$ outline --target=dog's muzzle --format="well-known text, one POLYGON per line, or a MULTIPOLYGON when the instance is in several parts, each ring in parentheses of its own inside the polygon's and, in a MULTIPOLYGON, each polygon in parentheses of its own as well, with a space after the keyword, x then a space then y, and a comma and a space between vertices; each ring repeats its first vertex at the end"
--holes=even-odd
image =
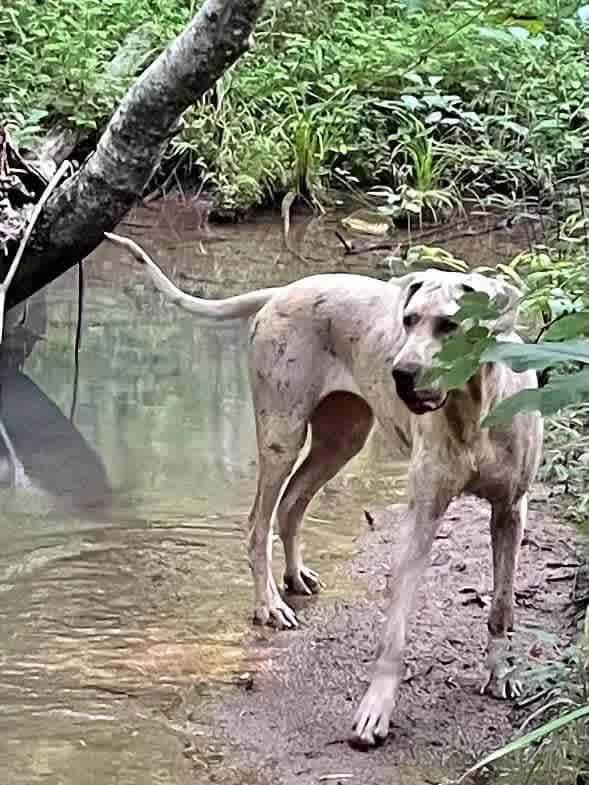
POLYGON ((395 369, 392 373, 398 394, 402 401, 413 414, 421 415, 435 411, 441 408, 445 403, 447 399, 447 394, 432 388, 423 387, 421 388, 417 386, 417 382, 418 368, 405 369, 395 369))

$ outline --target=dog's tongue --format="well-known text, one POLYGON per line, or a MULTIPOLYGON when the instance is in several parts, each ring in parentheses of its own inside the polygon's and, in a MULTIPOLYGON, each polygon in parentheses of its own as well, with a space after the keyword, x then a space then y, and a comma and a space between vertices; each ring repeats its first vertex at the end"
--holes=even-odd
POLYGON ((443 396, 426 391, 421 392, 416 390, 416 396, 419 401, 420 405, 429 411, 434 411, 441 407, 445 400, 443 396))

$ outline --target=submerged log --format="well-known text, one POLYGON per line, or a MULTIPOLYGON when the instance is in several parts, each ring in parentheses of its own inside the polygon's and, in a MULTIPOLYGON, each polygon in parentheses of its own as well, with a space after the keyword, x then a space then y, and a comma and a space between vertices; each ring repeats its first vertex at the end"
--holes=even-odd
MULTIPOLYGON (((206 0, 183 32, 142 74, 131 87, 111 119, 94 152, 77 171, 64 182, 49 199, 35 230, 7 296, 7 306, 11 307, 23 301, 83 259, 101 243, 104 232, 112 230, 133 204, 158 166, 168 143, 181 127, 181 114, 208 91, 230 66, 249 49, 252 31, 263 6, 263 0, 206 0)), ((10 264, 9 252, 0 262, 7 270, 10 264)))

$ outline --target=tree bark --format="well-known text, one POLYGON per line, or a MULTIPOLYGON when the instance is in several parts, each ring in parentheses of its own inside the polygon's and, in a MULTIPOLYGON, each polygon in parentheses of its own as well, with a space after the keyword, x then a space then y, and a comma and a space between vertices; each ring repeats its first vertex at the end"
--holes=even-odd
POLYGON ((171 138, 179 131, 181 114, 212 86, 237 59, 248 50, 252 31, 263 6, 263 0, 206 0, 188 26, 176 39, 143 73, 129 90, 111 119, 94 152, 77 172, 62 184, 47 204, 7 296, 7 306, 11 307, 26 299, 83 259, 101 243, 104 232, 112 230, 133 204, 160 163, 164 151, 171 138))

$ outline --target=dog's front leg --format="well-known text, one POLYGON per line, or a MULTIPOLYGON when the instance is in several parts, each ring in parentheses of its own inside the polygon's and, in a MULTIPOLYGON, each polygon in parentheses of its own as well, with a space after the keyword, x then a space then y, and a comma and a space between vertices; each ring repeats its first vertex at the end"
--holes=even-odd
POLYGON ((350 743, 363 748, 373 746, 388 735, 390 719, 396 703, 399 686, 404 674, 403 656, 406 639, 407 620, 418 584, 427 566, 431 549, 439 523, 449 500, 429 502, 420 499, 410 504, 404 527, 402 542, 396 562, 389 611, 378 650, 375 671, 370 685, 355 715, 350 743))
POLYGON ((527 497, 525 496, 516 504, 504 503, 492 505, 491 528, 493 559, 493 597, 489 614, 488 625, 487 664, 488 675, 482 690, 500 699, 514 698, 520 694, 521 688, 511 650, 511 637, 514 619, 514 582, 520 548, 527 517, 527 497))

